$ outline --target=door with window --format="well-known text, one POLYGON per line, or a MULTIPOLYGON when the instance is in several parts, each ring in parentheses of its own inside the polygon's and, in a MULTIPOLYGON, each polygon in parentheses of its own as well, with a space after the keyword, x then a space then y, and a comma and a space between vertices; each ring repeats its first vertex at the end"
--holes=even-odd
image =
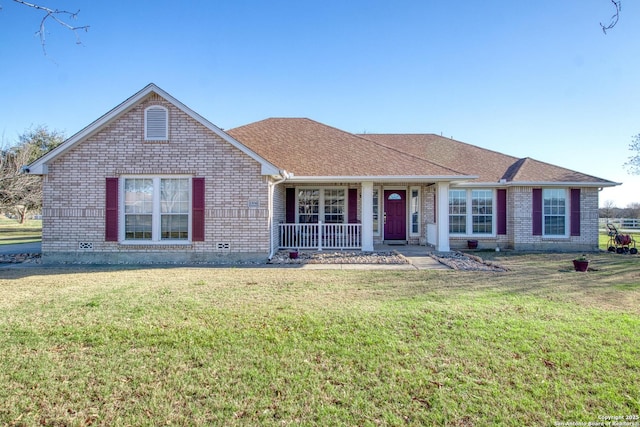
POLYGON ((384 190, 384 240, 406 240, 406 190, 384 190))

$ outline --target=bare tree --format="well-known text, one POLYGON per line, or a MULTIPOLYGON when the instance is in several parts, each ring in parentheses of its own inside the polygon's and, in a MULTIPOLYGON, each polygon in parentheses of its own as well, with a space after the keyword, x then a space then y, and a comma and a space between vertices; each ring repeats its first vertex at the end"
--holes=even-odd
POLYGON ((76 37, 76 44, 82 44, 80 39, 79 32, 82 31, 88 32, 89 26, 88 25, 82 26, 76 26, 69 23, 73 20, 76 20, 80 10, 72 12, 66 10, 54 9, 37 4, 28 2, 23 0, 13 0, 14 2, 38 10, 44 14, 40 23, 38 31, 35 32, 39 36, 44 54, 46 55, 46 26, 50 21, 54 21, 63 27, 73 32, 76 37))
POLYGON ((630 157, 624 165, 628 168, 630 173, 635 174, 640 174, 640 134, 638 134, 633 137, 632 142, 629 146, 629 149, 636 152, 636 154, 630 157))
POLYGON ((600 214, 600 218, 606 218, 607 220, 613 217, 614 211, 615 207, 616 209, 615 202, 612 200, 606 200, 604 203, 603 207, 599 209, 600 214))
POLYGON ((60 132, 54 131, 50 132, 46 127, 41 126, 25 132, 19 139, 19 143, 12 146, 0 147, 0 209, 17 215, 21 223, 25 222, 29 213, 42 208, 42 188, 41 177, 22 173, 23 167, 27 165, 62 142, 64 138, 60 132))
POLYGON ((600 25, 605 35, 608 29, 609 30, 613 28, 618 22, 619 18, 619 14, 621 10, 621 0, 610 0, 610 1, 613 5, 615 9, 615 13, 611 16, 609 24, 605 25, 601 22, 600 25))

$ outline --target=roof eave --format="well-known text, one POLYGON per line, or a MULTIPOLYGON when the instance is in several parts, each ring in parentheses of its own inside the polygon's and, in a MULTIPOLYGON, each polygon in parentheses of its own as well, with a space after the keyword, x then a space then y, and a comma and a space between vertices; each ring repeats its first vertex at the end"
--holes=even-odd
POLYGON ((501 185, 512 187, 516 187, 520 186, 525 187, 532 187, 536 186, 541 187, 593 187, 597 188, 610 187, 614 187, 622 184, 623 183, 609 181, 603 182, 592 181, 592 182, 559 181, 558 182, 538 181, 516 181, 514 182, 509 182, 501 185))
POLYGON ((402 176, 393 175, 387 176, 306 176, 300 176, 294 175, 287 179, 288 182, 295 183, 330 183, 337 182, 354 183, 371 181, 376 182, 396 183, 413 182, 421 182, 425 183, 442 182, 466 181, 470 180, 477 179, 477 176, 420 176, 416 175, 402 176))

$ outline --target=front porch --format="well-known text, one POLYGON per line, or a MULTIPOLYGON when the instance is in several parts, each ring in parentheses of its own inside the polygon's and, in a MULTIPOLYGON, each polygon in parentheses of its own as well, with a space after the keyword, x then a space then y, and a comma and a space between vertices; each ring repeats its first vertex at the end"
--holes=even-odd
POLYGON ((374 244, 401 242, 417 246, 428 245, 441 252, 449 252, 448 182, 406 182, 375 183, 371 181, 363 181, 355 188, 355 183, 314 185, 304 182, 294 185, 288 184, 282 190, 284 212, 273 229, 276 249, 325 250, 358 250, 369 252, 374 251, 374 244))

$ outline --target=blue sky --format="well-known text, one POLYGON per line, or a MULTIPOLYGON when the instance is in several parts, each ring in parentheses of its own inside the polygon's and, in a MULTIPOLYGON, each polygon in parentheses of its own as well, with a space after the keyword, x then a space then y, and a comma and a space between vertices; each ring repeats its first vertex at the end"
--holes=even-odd
POLYGON ((634 135, 640 133, 640 1, 623 0, 619 24, 604 36, 598 22, 607 22, 614 11, 609 0, 476 0, 423 1, 305 0, 130 1, 40 0, 41 5, 80 12, 74 24, 91 26, 89 32, 80 34, 82 45, 75 45, 75 35, 50 21, 47 26, 46 57, 36 35, 42 14, 10 0, 0 0, 0 141, 11 142, 30 127, 42 124, 71 136, 152 81, 220 127, 227 129, 269 117, 307 117, 355 133, 435 133, 519 157, 530 157, 621 183, 620 187, 602 190, 600 201, 612 200, 621 207, 640 200, 640 177, 629 175, 622 165, 632 153, 627 149, 634 135))

